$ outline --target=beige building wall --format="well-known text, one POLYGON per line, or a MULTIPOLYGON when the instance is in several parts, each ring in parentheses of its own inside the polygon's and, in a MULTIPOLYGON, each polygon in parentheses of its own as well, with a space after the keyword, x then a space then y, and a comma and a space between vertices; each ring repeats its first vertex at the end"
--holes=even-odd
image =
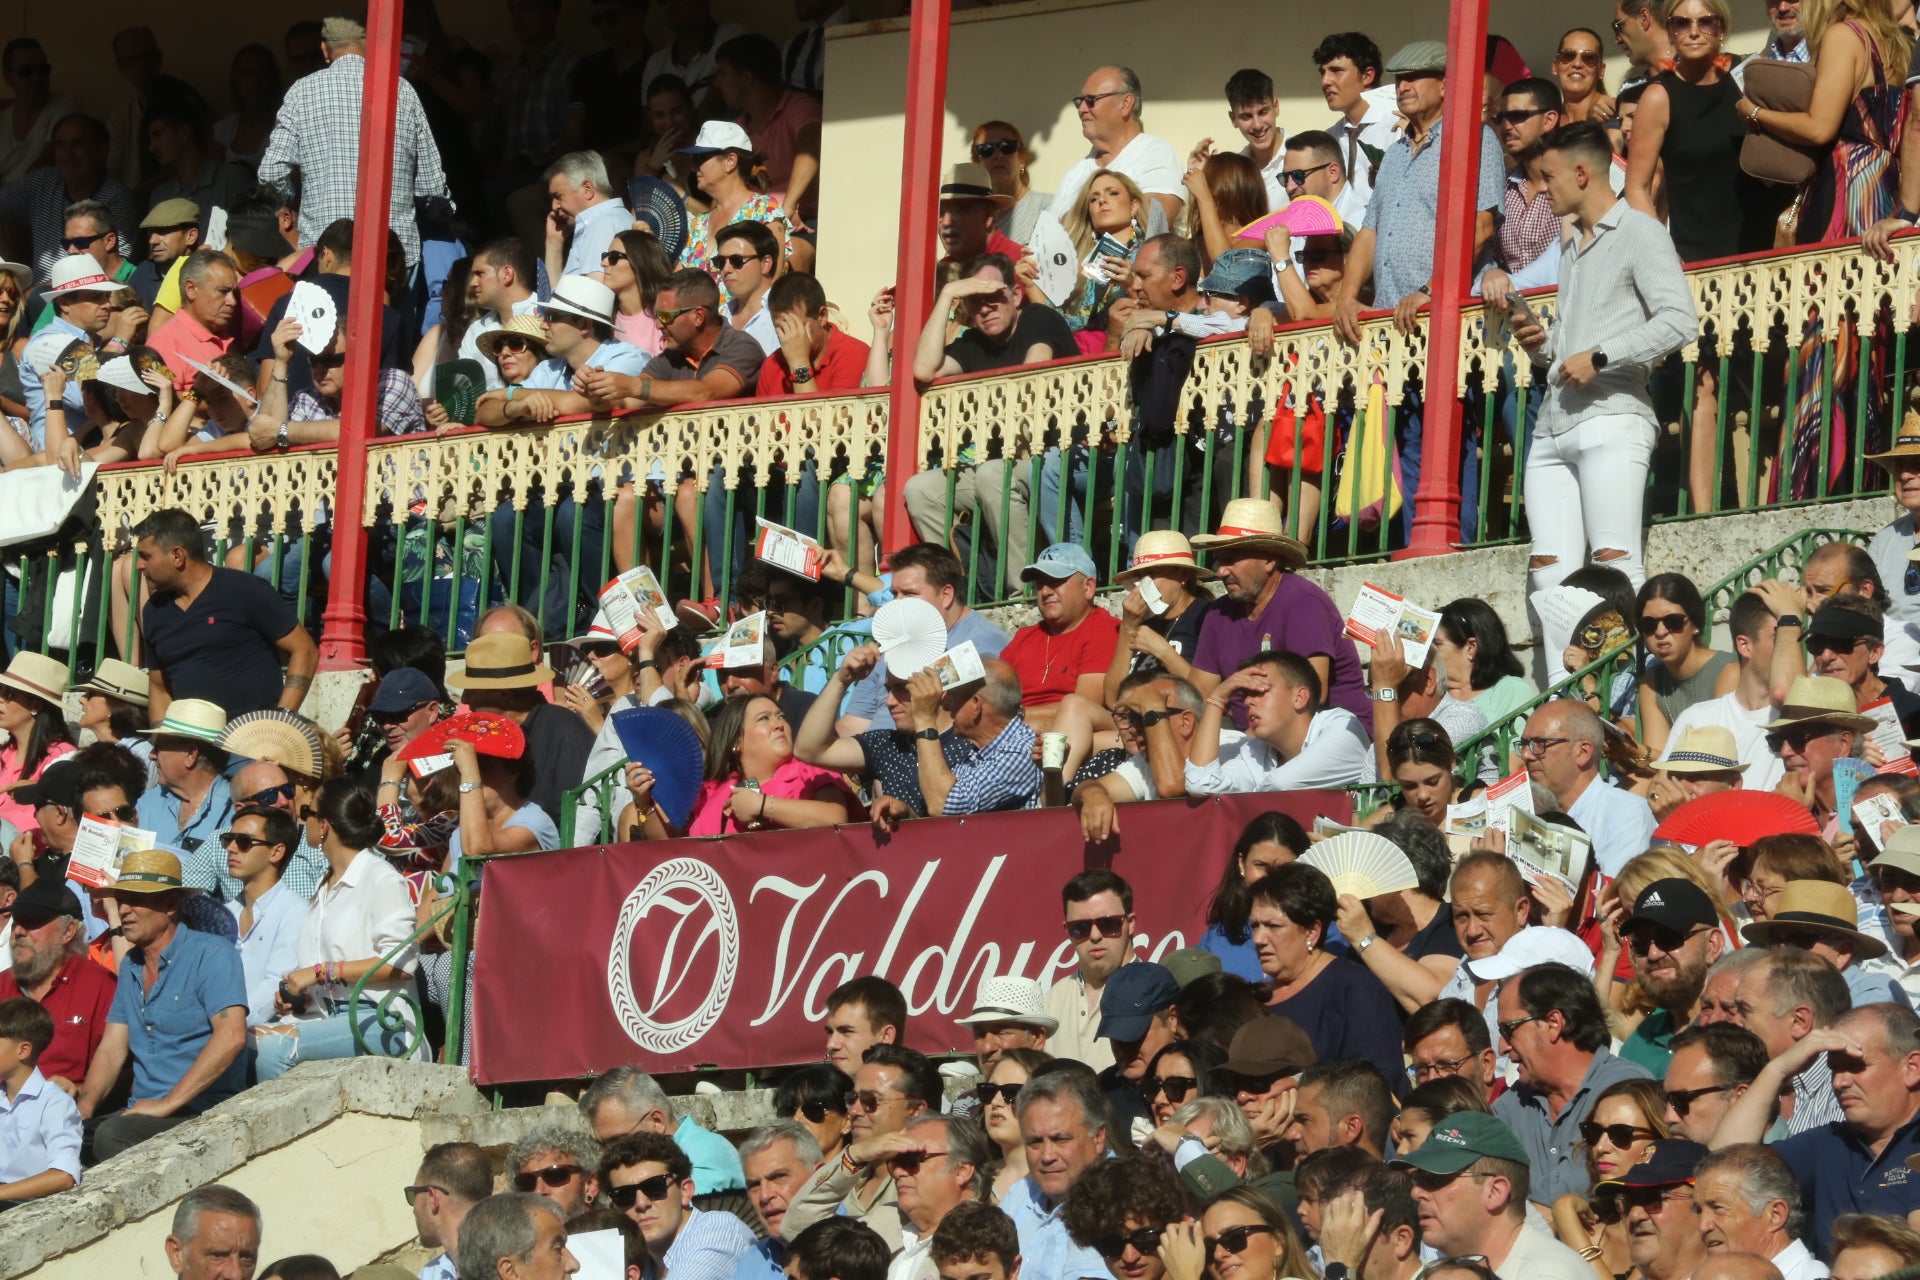
MULTIPOLYGON (((1086 149, 1070 100, 1095 65, 1130 64, 1142 77, 1147 130, 1172 142, 1182 155, 1205 136, 1222 149, 1244 145, 1228 124, 1222 89, 1230 73, 1255 66, 1275 78, 1282 124, 1289 134, 1324 127, 1332 117, 1319 92, 1311 53, 1321 36, 1338 28, 1368 31, 1387 55, 1409 39, 1445 39, 1447 6, 1442 0, 1344 0, 1336 6, 1277 0, 1030 0, 953 15, 943 148, 947 165, 966 159, 975 123, 1002 118, 1025 130, 1035 154, 1032 185, 1045 191, 1086 149)), ((845 29, 829 42, 818 270, 832 299, 861 318, 872 295, 895 278, 905 85, 906 23, 902 21, 845 29)), ((1508 37, 1537 74, 1546 74, 1560 35, 1575 24, 1598 28, 1610 53, 1607 84, 1618 84, 1627 64, 1609 40, 1609 0, 1493 0, 1492 30, 1508 37)), ((1741 31, 1731 43, 1738 52, 1756 51, 1764 39, 1765 13, 1760 0, 1732 0, 1741 31)), ((855 325, 866 338, 864 317, 855 325)))

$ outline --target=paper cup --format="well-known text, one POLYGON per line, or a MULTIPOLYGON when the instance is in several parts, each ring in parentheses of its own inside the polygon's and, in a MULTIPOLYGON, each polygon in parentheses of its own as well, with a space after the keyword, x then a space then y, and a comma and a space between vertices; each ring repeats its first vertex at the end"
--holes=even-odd
POLYGON ((1068 752, 1068 738, 1066 734, 1049 732, 1041 734, 1042 760, 1043 770, 1056 771, 1064 768, 1068 752))

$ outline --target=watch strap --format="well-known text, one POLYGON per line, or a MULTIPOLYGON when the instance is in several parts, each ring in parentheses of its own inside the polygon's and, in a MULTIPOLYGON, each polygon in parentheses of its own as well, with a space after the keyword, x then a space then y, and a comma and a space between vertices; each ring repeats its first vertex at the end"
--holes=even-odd
POLYGON ((932 742, 937 742, 940 738, 940 732, 936 729, 929 728, 921 730, 915 732, 914 737, 917 739, 932 742))

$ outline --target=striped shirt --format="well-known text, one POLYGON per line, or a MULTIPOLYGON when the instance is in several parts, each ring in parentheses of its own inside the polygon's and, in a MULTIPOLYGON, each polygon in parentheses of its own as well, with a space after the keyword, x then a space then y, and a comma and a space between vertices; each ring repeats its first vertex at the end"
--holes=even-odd
POLYGON ((32 261, 37 277, 46 278, 64 254, 65 210, 79 199, 95 200, 107 205, 112 212, 120 252, 124 257, 133 251, 129 237, 140 218, 133 198, 125 186, 111 176, 103 177, 92 194, 78 198, 69 193, 57 170, 49 167, 33 170, 16 182, 0 184, 0 221, 22 223, 29 227, 32 261))
POLYGON ((942 816, 955 816, 1035 807, 1040 790, 1041 772, 1032 755, 1036 734, 1022 719, 1014 719, 984 748, 961 739, 956 752, 961 761, 953 766, 954 784, 946 798, 942 816))
POLYGON ((753 1247, 755 1237, 738 1217, 727 1211, 704 1211, 688 1206, 684 1220, 662 1259, 668 1274, 675 1280, 732 1280, 743 1256, 753 1247))

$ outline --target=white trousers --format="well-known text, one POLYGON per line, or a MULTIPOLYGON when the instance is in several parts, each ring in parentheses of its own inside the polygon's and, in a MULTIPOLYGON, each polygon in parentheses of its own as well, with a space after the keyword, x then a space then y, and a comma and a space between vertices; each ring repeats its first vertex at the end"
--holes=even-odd
POLYGON ((1632 414, 1593 416, 1559 436, 1535 435, 1525 464, 1524 491, 1527 515, 1533 538, 1531 554, 1536 560, 1551 558, 1552 563, 1531 570, 1532 590, 1557 585, 1598 550, 1626 553, 1595 561, 1626 573, 1638 589, 1645 577, 1642 518, 1649 461, 1656 434, 1654 421, 1632 414))

